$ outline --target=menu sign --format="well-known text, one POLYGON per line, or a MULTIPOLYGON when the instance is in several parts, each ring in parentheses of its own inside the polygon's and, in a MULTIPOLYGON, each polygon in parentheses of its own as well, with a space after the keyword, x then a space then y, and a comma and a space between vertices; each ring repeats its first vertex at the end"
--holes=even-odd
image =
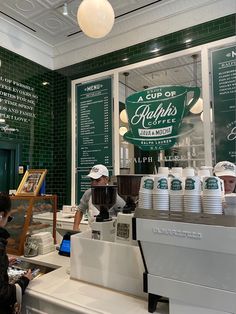
POLYGON ((110 77, 102 80, 88 82, 77 86, 77 145, 77 152, 78 190, 78 194, 81 194, 89 186, 89 182, 85 175, 88 174, 89 170, 96 164, 103 164, 108 168, 112 168, 112 82, 110 77))
POLYGON ((213 85, 214 120, 215 124, 215 144, 216 162, 224 160, 230 161, 234 163, 236 162, 236 46, 226 47, 212 52, 213 85))

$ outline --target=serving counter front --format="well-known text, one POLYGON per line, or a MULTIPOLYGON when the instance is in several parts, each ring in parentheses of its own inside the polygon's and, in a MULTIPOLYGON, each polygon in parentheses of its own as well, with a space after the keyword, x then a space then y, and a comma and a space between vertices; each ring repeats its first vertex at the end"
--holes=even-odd
MULTIPOLYGON (((128 314, 147 314, 147 301, 133 296, 97 286, 80 281, 70 279, 70 258, 58 255, 57 251, 46 255, 40 255, 36 257, 28 259, 23 257, 22 259, 41 264, 54 268, 58 267, 58 268, 42 276, 31 281, 27 289, 23 298, 23 314, 56 314, 76 314, 119 314, 123 313, 128 314)), ((155 313, 162 314, 168 314, 168 304, 159 304, 155 313)))
MULTIPOLYGON (((56 252, 38 256, 27 260, 50 267, 54 269, 31 282, 25 293, 24 300, 23 313, 32 314, 38 313, 52 314, 56 313, 60 314, 69 313, 94 314, 98 313, 103 314, 142 314, 150 312, 164 314, 236 314, 236 274, 235 270, 236 262, 236 216, 211 215, 187 213, 173 213, 150 210, 144 210, 137 208, 133 220, 133 233, 134 239, 138 240, 144 263, 145 269, 143 286, 145 292, 150 296, 148 300, 122 292, 114 291, 114 286, 104 287, 82 281, 83 279, 73 280, 70 271, 70 258, 61 256, 56 252), (169 299, 169 305, 158 302, 161 295, 169 299)), ((114 262, 109 269, 109 276, 114 276, 115 272, 119 271, 119 262, 114 262)), ((89 258, 74 264, 79 268, 83 262, 89 267, 91 263, 89 258)), ((122 258, 128 261, 127 254, 122 258)), ((97 262, 103 261, 101 255, 97 262)), ((101 241, 90 239, 91 242, 101 241)), ((78 240, 78 255, 80 248, 78 240)), ((78 239, 75 234, 73 240, 78 239)))

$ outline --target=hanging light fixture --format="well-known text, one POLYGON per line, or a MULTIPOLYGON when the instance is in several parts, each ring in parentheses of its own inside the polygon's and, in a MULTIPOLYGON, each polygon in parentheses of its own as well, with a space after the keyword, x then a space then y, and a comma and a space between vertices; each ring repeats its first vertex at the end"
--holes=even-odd
POLYGON ((119 130, 119 134, 122 136, 129 130, 125 127, 120 127, 119 130))
MULTIPOLYGON (((204 99, 200 98, 198 100, 190 110, 191 113, 196 114, 200 114, 203 110, 203 100, 204 99)), ((193 56, 192 54, 193 62, 193 73, 195 85, 195 86, 199 85, 197 83, 197 60, 198 56, 199 55, 195 54, 193 56)))
POLYGON ((190 110, 191 113, 196 114, 200 114, 203 110, 203 100, 204 99, 200 98, 198 100, 190 110))
POLYGON ((63 6, 63 15, 67 16, 68 14, 68 9, 66 1, 63 6))
MULTIPOLYGON (((128 118, 126 109, 123 109, 120 113, 120 118, 122 122, 127 123, 128 123, 128 118)), ((129 74, 129 72, 124 72, 123 74, 125 77, 125 102, 127 97, 128 96, 127 93, 127 81, 129 74)))
POLYGON ((127 109, 123 109, 120 113, 120 118, 123 123, 128 123, 128 118, 126 110, 127 109))
POLYGON ((88 37, 95 38, 101 38, 107 35, 111 30, 113 26, 115 17, 114 11, 111 5, 108 0, 83 0, 78 8, 77 15, 77 20, 79 25, 81 29, 88 37))

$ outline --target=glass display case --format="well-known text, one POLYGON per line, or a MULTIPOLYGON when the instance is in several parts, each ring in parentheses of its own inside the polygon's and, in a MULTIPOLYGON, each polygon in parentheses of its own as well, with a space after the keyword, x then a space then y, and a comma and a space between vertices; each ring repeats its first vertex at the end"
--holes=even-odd
POLYGON ((57 203, 57 195, 45 195, 43 196, 11 196, 12 206, 12 215, 14 218, 11 223, 8 224, 6 228, 10 234, 10 238, 8 239, 7 252, 10 254, 18 255, 22 255, 24 251, 24 243, 27 235, 29 235, 43 231, 48 231, 52 232, 53 237, 56 244, 56 225, 57 203), (53 213, 53 218, 51 223, 43 223, 33 218, 44 213, 53 213))

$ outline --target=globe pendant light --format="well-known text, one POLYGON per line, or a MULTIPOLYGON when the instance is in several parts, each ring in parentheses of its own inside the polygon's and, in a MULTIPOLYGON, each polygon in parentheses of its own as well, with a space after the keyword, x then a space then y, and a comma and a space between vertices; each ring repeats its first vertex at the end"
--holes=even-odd
POLYGON ((115 17, 113 8, 112 7, 108 0, 83 0, 78 9, 77 14, 77 20, 79 25, 81 29, 88 37, 95 38, 101 38, 107 35, 111 30, 113 26, 115 17))
POLYGON ((192 108, 190 110, 191 113, 196 114, 200 114, 203 110, 203 99, 201 98, 199 98, 192 108))
POLYGON ((125 127, 120 127, 119 130, 119 134, 122 136, 129 130, 125 127))
POLYGON ((122 122, 127 123, 128 123, 128 118, 127 114, 126 109, 123 109, 120 113, 120 118, 122 122))

